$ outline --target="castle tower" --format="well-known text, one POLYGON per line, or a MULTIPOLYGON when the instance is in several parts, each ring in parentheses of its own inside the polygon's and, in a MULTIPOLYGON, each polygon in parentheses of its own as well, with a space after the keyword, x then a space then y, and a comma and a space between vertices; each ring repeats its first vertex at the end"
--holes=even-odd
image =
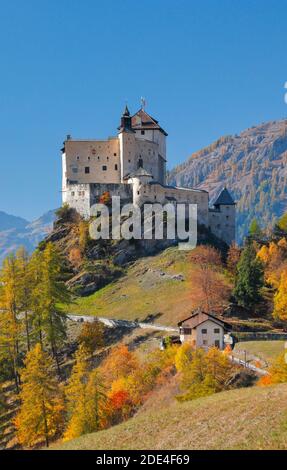
POLYGON ((132 119, 129 111, 127 105, 121 117, 121 121, 119 129, 119 133, 118 138, 119 138, 121 178, 121 182, 124 183, 131 172, 135 170, 135 157, 136 149, 135 136, 135 132, 132 128, 132 119))
POLYGON ((219 194, 213 205, 214 205, 214 209, 209 209, 209 226, 212 232, 219 238, 225 241, 229 246, 235 241, 236 237, 236 204, 226 187, 224 187, 219 194))
POLYGON ((136 139, 144 145, 144 141, 152 143, 156 145, 156 151, 151 155, 147 155, 143 162, 143 167, 152 172, 155 180, 162 184, 166 184, 166 138, 168 134, 166 132, 159 124, 157 120, 149 115, 142 107, 139 111, 132 116, 132 128, 135 132, 136 139))

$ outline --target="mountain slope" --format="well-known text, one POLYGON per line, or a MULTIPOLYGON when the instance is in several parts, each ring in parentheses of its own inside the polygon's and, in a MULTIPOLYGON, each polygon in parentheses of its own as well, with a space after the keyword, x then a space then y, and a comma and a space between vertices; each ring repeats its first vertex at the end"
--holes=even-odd
POLYGON ((191 155, 186 162, 174 168, 168 175, 169 183, 181 186, 202 188, 210 191, 211 203, 222 187, 226 185, 231 191, 237 203, 237 230, 238 240, 241 241, 247 231, 252 219, 256 217, 263 226, 269 226, 287 210, 287 120, 282 120, 264 123, 246 130, 239 135, 222 137, 209 146, 191 155))
POLYGON ((97 433, 88 434, 63 444, 56 449, 67 450, 96 450, 157 449, 161 450, 170 449, 178 450, 191 449, 287 449, 287 405, 286 400, 287 384, 283 384, 265 388, 255 387, 239 389, 220 393, 188 402, 182 403, 159 400, 156 409, 150 408, 140 412, 133 418, 119 425, 97 433))
POLYGON ((43 240, 52 229, 53 223, 55 219, 55 212, 51 210, 39 218, 32 222, 29 222, 22 218, 9 215, 4 212, 0 212, 0 264, 8 254, 17 250, 20 246, 24 246, 31 253, 42 239, 43 240))

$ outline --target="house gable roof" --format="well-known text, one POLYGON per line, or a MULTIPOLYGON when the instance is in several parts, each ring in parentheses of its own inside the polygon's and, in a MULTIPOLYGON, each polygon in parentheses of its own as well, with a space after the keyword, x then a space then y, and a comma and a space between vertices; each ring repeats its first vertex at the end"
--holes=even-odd
POLYGON ((132 129, 135 130, 144 130, 153 129, 161 131, 164 135, 168 135, 159 125, 157 120, 149 115, 145 110, 141 109, 138 112, 133 115, 131 119, 132 125, 132 129))
POLYGON ((185 322, 189 320, 193 320, 192 323, 191 328, 195 328, 204 322, 208 320, 211 320, 220 325, 221 325, 226 328, 230 328, 230 324, 209 313, 202 311, 197 311, 193 313, 193 314, 179 322, 178 325, 179 327, 185 322))

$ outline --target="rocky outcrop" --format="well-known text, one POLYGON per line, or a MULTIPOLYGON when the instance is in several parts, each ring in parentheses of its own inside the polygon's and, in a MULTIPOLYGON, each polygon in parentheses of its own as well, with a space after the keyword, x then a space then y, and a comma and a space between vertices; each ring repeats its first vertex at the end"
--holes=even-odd
POLYGON ((239 135, 223 137, 204 149, 195 153, 182 164, 174 168, 168 175, 168 180, 170 184, 187 187, 193 187, 208 190, 212 202, 223 186, 227 186, 237 203, 237 232, 238 240, 241 241, 247 232, 252 219, 256 217, 263 226, 269 226, 287 210, 287 120, 282 120, 265 123, 246 130, 239 135))

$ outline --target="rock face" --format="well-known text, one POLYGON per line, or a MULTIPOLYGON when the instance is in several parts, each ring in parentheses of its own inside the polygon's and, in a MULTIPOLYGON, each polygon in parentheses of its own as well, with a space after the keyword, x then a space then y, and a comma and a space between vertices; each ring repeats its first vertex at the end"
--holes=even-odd
POLYGON ((263 226, 269 226, 287 210, 287 120, 282 120, 265 123, 246 130, 239 135, 223 137, 204 149, 195 153, 182 164, 174 168, 168 175, 168 182, 179 186, 200 188, 210 191, 211 203, 225 184, 237 202, 237 231, 238 241, 241 241, 247 232, 252 219, 256 217, 263 226))

